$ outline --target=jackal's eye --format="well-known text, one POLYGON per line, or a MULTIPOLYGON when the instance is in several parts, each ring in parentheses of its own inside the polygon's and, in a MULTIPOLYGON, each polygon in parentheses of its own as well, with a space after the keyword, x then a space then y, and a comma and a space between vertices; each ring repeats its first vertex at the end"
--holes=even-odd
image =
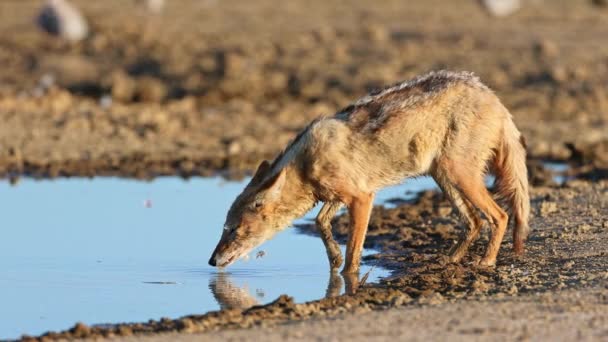
POLYGON ((257 199, 251 204, 251 208, 254 209, 258 209, 262 207, 263 203, 262 199, 257 199))

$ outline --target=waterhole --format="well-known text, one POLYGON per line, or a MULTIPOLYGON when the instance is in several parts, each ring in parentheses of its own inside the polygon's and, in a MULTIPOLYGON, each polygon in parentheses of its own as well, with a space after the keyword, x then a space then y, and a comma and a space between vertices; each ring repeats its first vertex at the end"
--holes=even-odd
MULTIPOLYGON (((299 303, 344 293, 344 280, 331 274, 323 245, 319 238, 298 233, 296 229, 288 228, 252 252, 247 260, 241 260, 223 270, 208 266, 207 261, 220 235, 228 207, 247 182, 227 182, 217 178, 198 178, 185 181, 180 178, 167 177, 148 182, 113 178, 42 180, 24 179, 15 186, 0 181, 0 206, 3 210, 0 240, 0 339, 15 338, 25 334, 34 335, 53 330, 63 330, 79 322, 91 325, 108 323, 144 321, 166 317, 173 318, 225 308, 243 308, 272 301, 282 294, 289 294, 299 303)), ((378 192, 375 203, 391 207, 413 198, 419 191, 438 188, 430 177, 420 177, 378 192)), ((389 273, 385 269, 362 264, 361 275, 368 273, 366 282, 374 282, 389 273)), ((558 163, 545 163, 545 167, 554 172, 554 181, 563 182, 567 165, 558 163)), ((310 222, 318 211, 318 207, 294 223, 310 222)), ((494 178, 488 177, 486 181, 489 186, 494 178)), ((364 255, 375 251, 365 250, 364 255)))
MULTIPOLYGON (((243 307, 270 302, 282 294, 289 294, 299 303, 344 292, 344 284, 331 276, 323 244, 318 238, 297 233, 297 229, 289 228, 251 253, 248 260, 241 260, 222 271, 207 265, 207 261, 220 235, 228 207, 244 186, 244 182, 226 182, 219 179, 198 179, 162 178, 149 182, 111 178, 42 180, 24 179, 14 187, 5 182, 0 183, 0 205, 4 214, 0 242, 0 339, 39 334, 52 330, 66 329, 78 322, 89 324, 144 321, 166 317, 173 318, 231 307, 243 307)), ((382 203, 392 198, 413 196, 415 192, 436 186, 429 178, 420 178, 378 193, 376 203, 382 203)), ((363 265, 361 275, 371 271, 366 282, 374 282, 388 273, 384 269, 363 265)), ((318 211, 318 206, 298 222, 311 220, 318 211)), ((374 253, 367 249, 364 254, 374 253)))

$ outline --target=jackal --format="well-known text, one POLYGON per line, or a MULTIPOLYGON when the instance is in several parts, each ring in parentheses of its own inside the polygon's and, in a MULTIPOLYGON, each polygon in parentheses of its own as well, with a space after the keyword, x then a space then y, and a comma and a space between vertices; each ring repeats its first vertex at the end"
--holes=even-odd
POLYGON ((493 92, 470 72, 436 71, 371 93, 329 117, 319 117, 306 126, 273 162, 263 161, 248 184, 229 209, 221 238, 209 261, 212 266, 226 266, 289 225, 291 221, 305 214, 319 201, 325 203, 316 219, 333 270, 342 264, 341 253, 332 235, 330 221, 342 205, 346 206, 351 221, 346 251, 346 262, 342 273, 357 273, 375 192, 381 188, 402 182, 405 178, 430 174, 461 215, 467 228, 450 253, 450 260, 457 263, 464 256, 469 246, 477 237, 483 224, 478 209, 488 219, 491 229, 490 240, 480 264, 489 266, 494 265, 509 219, 508 213, 496 203, 484 185, 484 175, 491 170, 496 177, 495 186, 497 198, 505 203, 514 218, 513 247, 516 254, 523 253, 525 239, 528 232, 529 200, 524 139, 514 124, 510 114, 493 92))

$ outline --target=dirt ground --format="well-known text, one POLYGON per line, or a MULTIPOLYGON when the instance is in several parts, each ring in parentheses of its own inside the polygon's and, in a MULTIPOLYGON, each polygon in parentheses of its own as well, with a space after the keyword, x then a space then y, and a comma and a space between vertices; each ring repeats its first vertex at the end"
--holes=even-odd
MULTIPOLYGON (((471 250, 471 256, 459 265, 448 264, 443 256, 459 233, 457 217, 440 193, 427 192, 414 201, 395 200, 395 209, 375 207, 366 244, 381 251, 364 261, 391 269, 393 275, 377 284, 359 286, 356 280, 329 276, 328 298, 300 305, 284 295, 268 306, 227 310, 178 319, 91 327, 79 325, 68 331, 48 334, 42 338, 119 337, 157 333, 206 333, 205 337, 240 339, 256 336, 333 338, 370 336, 359 330, 369 326, 371 336, 390 339, 389 326, 399 326, 393 333, 413 339, 426 336, 516 338, 568 337, 575 327, 584 338, 606 338, 608 197, 608 8, 591 5, 592 1, 532 1, 513 17, 492 19, 477 6, 477 1, 420 1, 386 0, 379 4, 365 1, 237 1, 191 0, 169 1, 166 11, 159 15, 145 14, 130 0, 76 1, 92 24, 93 34, 81 43, 70 44, 49 38, 31 24, 41 1, 0 1, 0 149, 0 176, 16 181, 22 176, 42 177, 111 175, 146 178, 162 175, 241 177, 264 158, 272 158, 312 117, 332 113, 372 89, 433 69, 464 69, 476 72, 503 100, 528 140, 533 209, 532 232, 526 257, 517 260, 510 254, 511 241, 507 237, 495 268, 477 268, 473 263, 482 252, 484 237, 471 250), (572 179, 560 186, 540 164, 547 159, 570 163, 572 179), (343 280, 355 294, 335 297, 333 288, 343 280), (495 313, 496 317, 475 325, 495 313)), ((344 239, 346 219, 340 216, 333 225, 338 238, 344 239)), ((314 234, 313 227, 298 227, 302 232, 314 234)))
POLYGON ((361 341, 458 341, 501 340, 592 341, 605 340, 608 336, 608 299, 604 291, 586 290, 530 295, 507 299, 476 300, 451 304, 425 305, 412 305, 385 311, 341 315, 331 319, 315 319, 272 327, 235 330, 227 330, 192 335, 172 333, 153 336, 120 338, 124 341, 194 341, 198 340, 213 341, 242 341, 251 340, 253 336, 263 336, 264 341, 283 341, 296 340, 315 341, 338 340, 361 341))
POLYGON ((362 1, 291 1, 287 3, 265 0, 248 3, 241 1, 189 0, 169 1, 165 13, 157 16, 143 13, 134 1, 110 0, 101 2, 75 1, 90 20, 93 34, 78 45, 53 40, 37 30, 32 22, 41 1, 0 1, 0 120, 0 175, 14 178, 23 174, 36 176, 109 175, 148 177, 165 174, 204 175, 221 172, 229 176, 249 171, 261 158, 274 156, 303 125, 317 115, 330 114, 371 90, 434 69, 470 70, 475 72, 503 98, 529 142, 529 153, 533 158, 570 159, 600 165, 604 175, 607 162, 608 61, 607 27, 608 9, 583 1, 535 1, 510 18, 492 19, 472 0, 446 1, 416 1, 386 0, 380 5, 362 1))

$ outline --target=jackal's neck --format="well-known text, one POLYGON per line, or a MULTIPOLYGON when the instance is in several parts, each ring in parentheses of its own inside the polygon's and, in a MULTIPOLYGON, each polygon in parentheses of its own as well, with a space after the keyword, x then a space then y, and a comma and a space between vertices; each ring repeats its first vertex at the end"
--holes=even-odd
POLYGON ((281 205, 277 209, 285 220, 284 225, 290 224, 293 220, 302 216, 315 206, 316 200, 314 195, 312 186, 303 180, 300 171, 294 163, 291 163, 285 166, 286 174, 286 179, 285 184, 281 192, 281 205))

